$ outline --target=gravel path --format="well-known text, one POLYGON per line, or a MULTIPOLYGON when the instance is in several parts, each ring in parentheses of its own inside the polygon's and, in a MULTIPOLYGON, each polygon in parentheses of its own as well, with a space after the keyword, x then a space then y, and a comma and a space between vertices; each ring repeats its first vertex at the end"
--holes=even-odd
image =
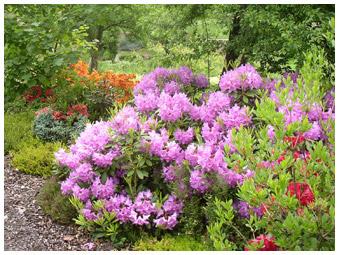
MULTIPOLYGON (((4 198, 5 208, 4 214, 5 219, 4 232, 4 238, 5 250, 30 250, 34 251, 47 250, 88 250, 86 243, 91 242, 89 235, 82 231, 75 225, 61 225, 54 222, 48 216, 44 215, 35 198, 44 182, 42 177, 27 175, 11 167, 9 158, 5 156, 5 164, 4 168, 5 176, 5 190, 4 198)), ((94 247, 89 249, 98 250, 112 250, 113 248, 109 242, 95 242, 94 247)))

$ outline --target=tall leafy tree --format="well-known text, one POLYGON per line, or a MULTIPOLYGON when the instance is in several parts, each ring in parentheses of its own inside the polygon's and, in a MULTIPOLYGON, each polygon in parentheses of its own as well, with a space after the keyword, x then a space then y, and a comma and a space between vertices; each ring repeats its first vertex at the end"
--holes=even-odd
POLYGON ((91 50, 90 55, 91 55, 90 68, 93 69, 98 69, 98 61, 102 55, 105 47, 109 47, 114 48, 114 43, 118 42, 117 38, 121 32, 125 32, 132 31, 136 25, 139 10, 138 6, 134 5, 76 5, 75 7, 76 19, 79 25, 84 25, 89 26, 88 41, 95 41, 96 45, 96 48, 91 50), (116 39, 104 41, 104 40, 107 35, 116 39))

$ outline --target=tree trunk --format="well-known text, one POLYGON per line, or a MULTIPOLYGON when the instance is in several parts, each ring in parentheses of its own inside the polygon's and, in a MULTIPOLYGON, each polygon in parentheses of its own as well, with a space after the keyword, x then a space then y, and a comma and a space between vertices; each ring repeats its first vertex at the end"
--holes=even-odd
POLYGON ((96 32, 97 32, 95 38, 96 39, 98 40, 97 46, 97 50, 92 50, 91 53, 90 69, 92 72, 95 68, 97 71, 98 67, 98 64, 99 56, 102 51, 103 45, 102 41, 103 35, 104 30, 102 26, 98 26, 100 27, 97 27, 96 32))
MULTIPOLYGON (((229 36, 229 38, 228 42, 230 42, 234 40, 240 33, 240 29, 241 29, 240 25, 241 17, 243 13, 247 7, 246 3, 245 5, 241 5, 240 8, 235 14, 233 18, 232 27, 229 36)), ((225 61, 225 66, 223 67, 221 75, 224 73, 228 70, 232 69, 230 63, 233 62, 239 57, 235 51, 233 47, 228 46, 227 48, 226 46, 226 51, 224 59, 225 61)), ((245 62, 244 58, 241 59, 241 65, 245 62)))

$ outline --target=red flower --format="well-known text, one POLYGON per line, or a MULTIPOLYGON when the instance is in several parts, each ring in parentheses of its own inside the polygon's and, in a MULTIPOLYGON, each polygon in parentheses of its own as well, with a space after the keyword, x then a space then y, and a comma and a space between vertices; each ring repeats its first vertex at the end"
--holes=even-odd
POLYGON ((25 100, 30 103, 31 102, 38 98, 40 98, 42 95, 42 90, 41 86, 37 85, 35 86, 33 86, 26 91, 24 95, 25 100))
MULTIPOLYGON (((257 249, 260 251, 277 251, 278 247, 274 242, 274 238, 272 237, 267 236, 262 234, 255 239, 248 241, 248 244, 253 244, 260 245, 262 242, 263 246, 260 248, 257 249)), ((249 248, 247 247, 244 248, 245 251, 249 251, 249 248)))
POLYGON ((44 102, 43 103, 47 101, 47 99, 45 98, 40 98, 40 102, 44 102))
POLYGON ((67 115, 70 116, 71 116, 75 113, 78 113, 84 116, 88 117, 89 115, 87 107, 85 104, 76 104, 78 105, 69 106, 68 109, 67 115))
POLYGON ((293 154, 294 159, 296 160, 300 158, 301 153, 299 151, 295 151, 293 154))
POLYGON ((260 210, 263 215, 267 212, 268 212, 268 208, 270 208, 264 203, 262 203, 260 207, 260 210))
POLYGON ((305 137, 303 135, 299 135, 297 136, 293 136, 291 137, 285 136, 284 139, 285 142, 290 142, 292 146, 293 147, 294 147, 299 144, 303 143, 305 141, 305 137))
POLYGON ((45 95, 46 97, 50 97, 54 95, 54 93, 52 89, 50 88, 45 91, 45 95))
POLYGON ((291 197, 292 196, 296 194, 296 196, 300 203, 305 206, 311 203, 312 202, 314 202, 315 198, 310 186, 306 183, 297 183, 291 182, 288 187, 287 195, 288 193, 291 197), (296 192, 295 190, 296 188, 296 192))
POLYGON ((280 155, 277 161, 279 164, 284 160, 285 160, 285 159, 284 155, 280 155))
POLYGON ((42 93, 42 89, 41 86, 37 85, 36 86, 32 86, 30 89, 32 95, 36 98, 37 98, 41 97, 42 93))
POLYGON ((35 97, 29 94, 28 95, 24 95, 24 97, 27 103, 28 102, 30 103, 36 99, 35 97))
POLYGON ((52 114, 54 119, 57 120, 66 120, 66 117, 62 112, 58 111, 54 111, 52 114))

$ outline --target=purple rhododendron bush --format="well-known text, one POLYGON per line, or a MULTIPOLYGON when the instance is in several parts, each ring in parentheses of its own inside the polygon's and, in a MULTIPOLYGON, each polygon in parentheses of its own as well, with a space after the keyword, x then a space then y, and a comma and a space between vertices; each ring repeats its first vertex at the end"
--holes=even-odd
POLYGON ((187 66, 176 69, 158 68, 143 77, 134 90, 134 100, 115 112, 109 121, 99 121, 88 125, 75 142, 68 150, 60 149, 55 155, 61 169, 68 175, 61 183, 62 194, 67 195, 80 214, 75 222, 91 232, 95 238, 110 238, 117 246, 132 242, 144 235, 160 237, 167 233, 191 235, 205 240, 208 249, 219 250, 334 250, 334 91, 324 89, 321 70, 306 64, 300 73, 287 74, 270 78, 262 77, 251 64, 247 64, 224 73, 217 86, 210 86, 207 78, 203 75, 195 75, 187 66))

